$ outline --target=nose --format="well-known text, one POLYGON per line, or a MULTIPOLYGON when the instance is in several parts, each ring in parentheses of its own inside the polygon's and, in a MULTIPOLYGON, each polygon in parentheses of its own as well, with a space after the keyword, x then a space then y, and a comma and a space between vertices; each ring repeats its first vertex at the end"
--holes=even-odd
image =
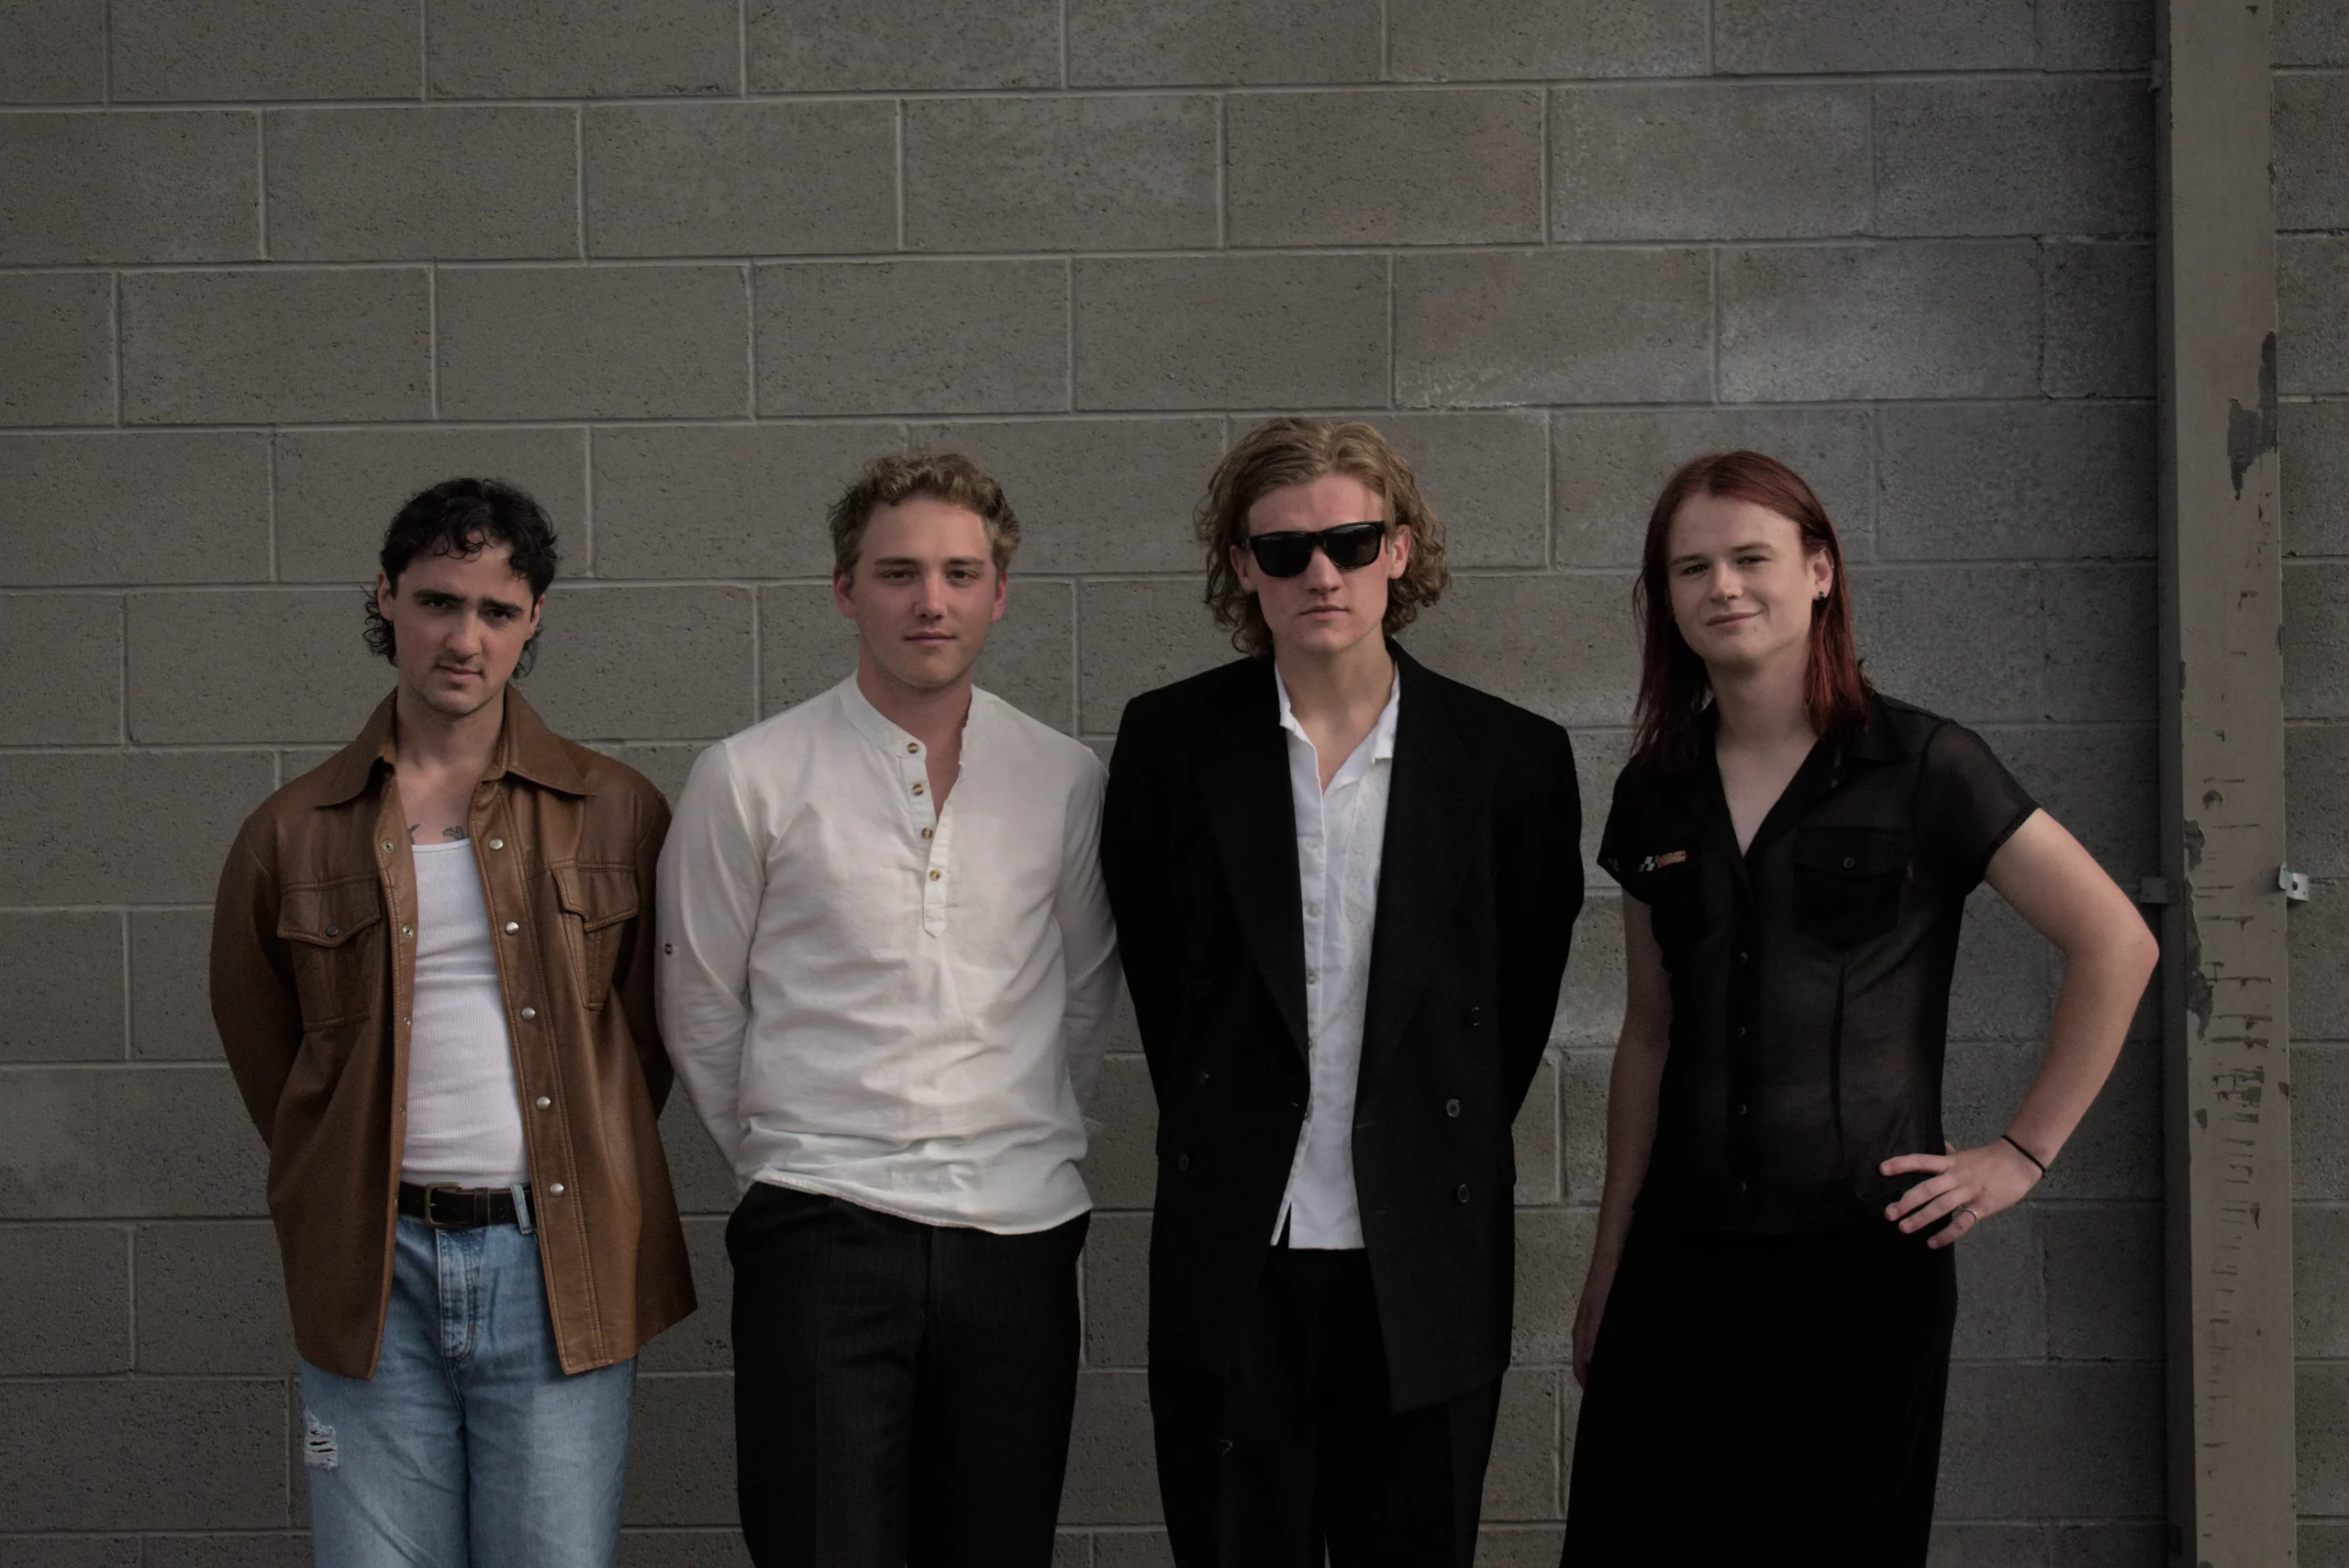
POLYGON ((1330 591, 1341 584, 1344 575, 1330 560, 1326 551, 1316 550, 1309 555, 1302 581, 1307 587, 1319 591, 1330 591))
POLYGON ((1725 600, 1737 596, 1742 585, 1739 578, 1727 562, 1716 563, 1711 572, 1709 585, 1709 595, 1725 600))
POLYGON ((914 607, 917 614, 932 618, 944 615, 946 606, 946 584, 942 572, 923 572, 919 577, 914 607))

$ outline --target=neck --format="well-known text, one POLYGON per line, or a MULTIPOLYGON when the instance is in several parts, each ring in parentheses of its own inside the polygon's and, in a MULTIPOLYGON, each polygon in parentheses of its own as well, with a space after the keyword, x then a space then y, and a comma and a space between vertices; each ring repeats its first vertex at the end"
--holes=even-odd
POLYGON ((888 674, 861 647, 856 680, 860 693, 886 718, 935 751, 958 741, 973 699, 974 675, 969 672, 948 684, 935 688, 915 688, 888 674))
POLYGON ((397 767, 412 773, 462 773, 477 779, 486 773, 495 758, 503 725, 506 694, 502 688, 490 701, 470 713, 457 717, 440 712, 417 698, 403 684, 395 696, 395 749, 397 767))
POLYGON ((1274 658, 1294 712, 1300 717, 1382 708, 1390 695, 1396 667, 1382 635, 1375 633, 1334 653, 1302 650, 1275 643, 1274 658))
POLYGON ((1797 745, 1807 748, 1817 740, 1805 695, 1808 648, 1797 648, 1795 657, 1733 668, 1710 667, 1708 671, 1719 719, 1719 740, 1736 749, 1767 750, 1797 745))

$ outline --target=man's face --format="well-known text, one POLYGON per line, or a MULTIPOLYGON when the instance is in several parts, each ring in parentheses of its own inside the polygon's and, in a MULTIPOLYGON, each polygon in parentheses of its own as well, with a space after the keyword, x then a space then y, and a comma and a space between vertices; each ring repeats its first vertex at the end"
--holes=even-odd
POLYGON ((1709 666, 1725 670, 1752 670, 1783 660, 1806 660, 1817 603, 1832 584, 1832 567, 1824 550, 1808 550, 1798 524, 1776 512, 1741 498, 1699 495, 1682 503, 1669 528, 1667 564, 1673 614, 1685 641, 1709 666))
POLYGON ((939 691, 967 677, 979 657, 990 628, 1005 613, 1006 582, 995 566, 984 521, 974 512, 934 497, 918 496, 876 509, 869 520, 853 573, 834 573, 835 598, 841 612, 856 622, 861 645, 885 676, 913 691, 939 691))
MULTIPOLYGON (((1353 570, 1341 570, 1322 549, 1313 550, 1302 573, 1285 578, 1263 572, 1249 547, 1235 548, 1232 559, 1241 586, 1254 595, 1277 650, 1332 656, 1380 633, 1387 606, 1389 583, 1407 570, 1410 539, 1408 530, 1389 529, 1372 561, 1353 570)), ((1314 533, 1351 524, 1386 521, 1385 501, 1364 483, 1347 473, 1330 473, 1311 481, 1269 491, 1252 505, 1246 517, 1249 537, 1289 532, 1314 533)))
POLYGON ((541 606, 528 579, 512 570, 509 546, 492 543, 468 559, 441 552, 420 553, 406 565, 395 584, 379 573, 376 587, 379 612, 394 629, 399 684, 408 695, 434 711, 452 718, 467 717, 496 698, 509 680, 523 650, 539 628, 541 606))

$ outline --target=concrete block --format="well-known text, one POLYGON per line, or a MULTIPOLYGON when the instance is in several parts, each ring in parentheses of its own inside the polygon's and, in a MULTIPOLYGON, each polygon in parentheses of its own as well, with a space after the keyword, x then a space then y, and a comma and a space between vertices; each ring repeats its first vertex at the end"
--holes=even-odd
POLYGON ((1630 622, 1628 583, 1612 574, 1478 576, 1457 579, 1438 606, 1427 610, 1403 636, 1414 654, 1438 672, 1475 681, 1498 695, 1566 725, 1617 723, 1631 712, 1637 681, 1638 645, 1630 622))
POLYGON ((2349 1514, 2349 1364, 2303 1362, 2297 1368, 2296 1398, 2298 1473, 2297 1501, 2303 1516, 2349 1514))
POLYGON ((297 1362, 274 1228, 265 1219, 143 1225, 137 1229, 138 1371, 148 1373, 175 1375, 280 1375, 293 1373, 297 1362))
POLYGON ((913 250, 1139 250, 1213 247, 1218 241, 1218 103, 1204 95, 1148 95, 1099 97, 995 97, 909 100, 905 106, 903 166, 905 247, 913 250))
POLYGON ((137 273, 122 277, 120 288, 124 419, 135 424, 406 419, 422 417, 429 411, 431 313, 426 272, 405 268, 137 273))
POLYGON ((274 110, 266 116, 269 252, 273 259, 305 261, 569 257, 578 253, 576 111, 562 107, 434 107, 274 110))
POLYGON ((1611 893, 1612 882, 1597 865, 1596 856, 1616 781, 1629 760, 1632 738, 1629 728, 1606 728, 1585 727, 1575 730, 1573 740, 1584 818, 1582 845, 1586 887, 1597 893, 1611 893))
POLYGON ((2288 851, 2294 867, 2325 878, 2349 876, 2349 726, 2292 726, 2286 729, 2286 755, 2288 786, 2288 851))
POLYGON ((2277 281, 2278 299, 2278 387, 2286 395, 2349 393, 2349 314, 2341 305, 2349 295, 2349 236, 2279 236, 2277 246, 2277 281))
POLYGON ((262 1208, 267 1156, 225 1067, 16 1067, 0 1073, 0 1218, 61 1218, 250 1215, 262 1208))
POLYGON ((2275 77, 2272 113, 2275 221, 2279 229, 2336 229, 2349 227, 2349 139, 2342 128, 2349 120, 2349 75, 2288 73, 2275 77))
POLYGON ((287 1418, 287 1388, 282 1380, 205 1379, 155 1381, 78 1380, 0 1383, 0 1462, 16 1479, 0 1496, 0 1530, 262 1528, 284 1523, 288 1498, 283 1454, 287 1418))
POLYGON ((1994 892, 1985 887, 1975 892, 1966 904, 1949 1010, 1949 1039, 2043 1043, 2051 1017, 2058 978, 2056 951, 1994 892))
POLYGON ((1192 532, 1191 512, 1224 448, 1222 420, 1213 417, 961 422, 914 426, 908 435, 912 449, 962 451, 982 464, 1001 485, 1021 522, 1022 537, 1013 573, 1199 572, 1203 553, 1192 532))
POLYGON ((2153 250, 2149 244, 2133 242, 2049 242, 2045 247, 2042 391, 2054 397, 2150 397, 2155 391, 2153 250))
POLYGON ((2349 1210, 2332 1205, 2299 1204, 2294 1208, 2292 1246, 2295 1296, 2295 1352, 2302 1358, 2336 1360, 2349 1358, 2349 1210))
POLYGON ((339 743, 355 734, 392 684, 390 667, 365 651, 360 602, 346 590, 255 590, 226 593, 166 593, 133 595, 128 602, 127 727, 132 740, 148 744, 295 741, 339 743), (205 659, 188 658, 191 649, 206 650, 205 659))
POLYGON ((2156 1203, 2115 1206, 2054 1205, 2044 1210, 2049 1354, 2060 1361, 2108 1360, 2159 1362, 2164 1355, 2164 1244, 2162 1211, 2156 1203))
POLYGON ((1713 395, 1710 266, 1707 252, 1694 250, 1564 250, 1524 252, 1464 252, 1398 257, 1394 267, 1395 401, 1406 406, 1544 403, 1707 401, 1713 395))
POLYGON ((141 1568, 141 1540, 136 1536, 75 1535, 0 1537, 0 1568, 141 1568))
POLYGON ((2046 627, 2045 714, 2053 719, 2071 721, 2154 721, 2158 603, 2154 563, 2139 562, 2051 566, 2041 573, 2046 627))
POLYGON ((1079 732, 1105 736, 1116 734, 1126 701, 1136 695, 1239 657, 1203 604, 1200 580, 1157 579, 1140 581, 1085 581, 1080 590, 1079 732))
MULTIPOLYGON (((1073 728, 1074 644, 1074 588, 1067 583, 1014 576, 1004 618, 993 627, 975 673, 979 684, 1030 716, 1065 732, 1073 728)), ((856 669, 854 624, 840 615, 829 586, 809 584, 761 589, 761 704, 763 715, 779 712, 829 689, 856 669)))
POLYGON ((208 111, 180 113, 22 113, 0 117, 0 160, 12 172, 0 193, 0 264, 232 261, 259 256, 259 122, 249 111, 208 111))
POLYGON ((1516 1218, 1516 1302, 1512 1360, 1518 1364, 1567 1365, 1572 1360, 1572 1323, 1581 1297, 1596 1228, 1596 1211, 1579 1207, 1521 1211, 1516 1218))
POLYGON ((659 256, 852 251, 896 248, 896 110, 882 100, 618 106, 588 109, 584 122, 588 253, 598 256, 659 256))
POLYGON ((1721 251, 1718 278, 1720 395, 1730 401, 2031 396, 2038 386, 2041 326, 2037 252, 2031 244, 1918 244, 1776 249, 1721 251))
POLYGON ((8 1376, 78 1376, 120 1373, 131 1370, 130 1256, 128 1235, 118 1228, 77 1226, 0 1227, 0 1373, 8 1376))
POLYGON ((131 1052, 133 1059, 218 1061, 222 1052, 209 1008, 208 964, 212 914, 208 906, 183 909, 141 909, 129 912, 129 983, 131 1004, 131 1052))
POLYGON ((220 1534, 146 1537, 140 1568, 309 1568, 314 1560, 306 1532, 279 1532, 265 1534, 220 1534))
POLYGON ((2349 402, 2285 404, 2277 411, 2286 556, 2337 556, 2349 554, 2349 402))
POLYGON ((2154 818, 2158 770, 2154 727, 2112 726, 2099 728, 2006 731, 1987 738, 2024 787, 2054 817, 2065 825, 2117 880, 2131 887, 2157 862, 2154 818))
POLYGON ((1176 1568, 1166 1537, 1160 1531, 1098 1532, 1092 1537, 1095 1568, 1176 1568))
POLYGON ((1073 268, 1075 406, 1089 409, 1348 406, 1381 406, 1387 401, 1388 316, 1386 260, 1362 254, 1079 260, 1073 268))
POLYGON ((1789 464, 1811 484, 1837 528, 1849 560, 1870 556, 1874 509, 1869 415, 1858 409, 1561 410, 1553 416, 1553 495, 1554 548, 1560 567, 1638 567, 1650 514, 1666 479, 1684 462, 1707 453, 1743 449, 1762 450, 1789 464))
POLYGON ((2273 64, 2279 66, 2349 65, 2349 15, 2329 0, 2280 0, 2271 13, 2271 50, 2273 64))
POLYGON ((2143 404, 2074 404, 1939 405, 1887 408, 1879 412, 1877 555, 1884 560, 1982 560, 2099 558, 2150 559, 2154 550, 2155 429, 2153 409, 2143 404))
POLYGON ((1956 568, 1856 569, 1850 573, 1857 640, 1874 683, 1892 695, 1969 722, 2038 719, 2044 706, 2041 676, 2046 657, 2038 575, 2027 567, 2002 565, 1956 568))
POLYGON ((1492 1450, 1484 1485, 1482 1517, 1492 1520, 1553 1519, 1561 1515, 1561 1472, 1559 1462, 1560 1383, 1567 1375, 1551 1368, 1520 1368, 1504 1374, 1492 1450))
POLYGON ((1866 233, 1871 217, 1870 89, 1858 85, 1672 84, 1553 89, 1550 105, 1551 237, 1560 240, 1684 240, 1838 237, 1866 233))
POLYGON ((1221 85, 1376 81, 1380 76, 1380 9, 1375 0, 1182 0, 1174 5, 1141 0, 1073 0, 1065 8, 1067 77, 1071 86, 1175 84, 1221 85))
POLYGON ((1063 1531, 1054 1536, 1051 1568, 1094 1568, 1093 1538, 1089 1533, 1063 1531))
MULTIPOLYGON (((2161 1196, 2160 1049, 2155 1041, 2132 1041, 2123 1051, 2101 1094, 2033 1195, 2043 1200, 2156 1201, 2161 1196)), ((2021 1104, 2044 1050, 2042 1041, 2024 1044, 1951 1044, 1944 1076, 1944 1123, 1950 1140, 1963 1149, 1995 1140, 2021 1104)))
POLYGON ((1084 1260, 1085 1306, 1085 1365, 1095 1368, 1140 1368, 1147 1366, 1148 1254, 1151 1218, 1147 1213, 1096 1212, 1092 1218, 1084 1260))
POLYGON ((12 976, 13 994, 6 1010, 0 1012, 0 1062, 119 1061, 124 1055, 123 917, 110 910, 0 913, 0 972, 12 976))
POLYGON ((1562 1201, 1562 1164, 1559 1070, 1554 1062, 1546 1062, 1536 1073, 1512 1126, 1516 1178, 1513 1201, 1520 1207, 1551 1205, 1562 1201))
POLYGON ((1237 246, 1538 242, 1542 225, 1542 102, 1539 88, 1476 91, 1293 93, 1234 95, 1225 103, 1225 196, 1229 243, 1237 246))
POLYGON ((2163 1373, 2159 1365, 2125 1364, 2021 1365, 1976 1363, 1953 1366, 1939 1494, 1939 1508, 1959 1518, 2156 1515, 2164 1507, 2163 1373))
POLYGON ((1504 0, 1467 7, 1442 0, 1392 0, 1387 8, 1389 72, 1397 80, 1536 79, 1692 75, 1707 71, 1707 6, 1698 0, 1504 0))
POLYGON ((0 337, 11 344, 11 353, 0 368, 0 424, 16 426, 111 424, 115 413, 112 278, 99 273, 0 273, 0 337))
POLYGON ((705 746, 698 741, 666 744, 610 745, 602 749, 638 770, 659 788, 674 807, 692 766, 705 746))
MULTIPOLYGON (((1547 564, 1547 492, 1548 435, 1545 417, 1537 411, 1512 410, 1488 413, 1376 413, 1371 421, 1410 462, 1423 495, 1443 523, 1447 562, 1455 569, 1517 566, 1537 568, 1547 564)), ((1203 491, 1205 471, 1193 483, 1203 491)))
POLYGON ((1559 1058, 1564 1200, 1575 1206, 1596 1206, 1603 1195, 1606 1162, 1606 1117, 1613 1057, 1612 1051, 1573 1051, 1559 1058))
POLYGON ((713 1529, 624 1530, 621 1539, 619 1561, 622 1568, 750 1568, 751 1561, 738 1528, 713 1529))
MULTIPOLYGON (((1483 1528, 1479 1532, 1477 1562, 1486 1568, 1553 1568, 1563 1554, 1564 1529, 1554 1526, 1483 1528)), ((1571 1418, 1564 1444, 1570 1455, 1572 1442, 1571 1418)), ((1568 1401, 1573 1407, 1578 1410, 1578 1398, 1568 1401)))
POLYGON ((417 98, 421 83, 417 8, 412 0, 363 0, 326 10, 300 0, 228 0, 194 6, 169 0, 115 0, 110 8, 112 98, 120 101, 417 98))
POLYGON ((2156 1568, 2168 1561, 2168 1531, 2165 1523, 2156 1518, 2083 1523, 2058 1523, 2050 1526, 2051 1560, 2056 1568, 2156 1568))
POLYGON ((2349 951, 2349 885, 2331 881, 2318 884, 2318 896, 2309 904, 2293 907, 2289 913, 2292 1014, 2295 1040, 2349 1035, 2349 967, 2338 962, 2339 955, 2349 951))
POLYGON ((106 6, 104 0, 10 0, 0 7, 0 104, 95 103, 105 95, 106 70, 106 6))
POLYGON ((566 736, 582 739, 717 739, 752 722, 751 678, 754 655, 751 590, 736 586, 605 587, 578 584, 557 587, 548 597, 540 661, 526 691, 547 721, 566 736))
POLYGON ((1097 1207, 1107 1210, 1147 1210, 1154 1204, 1156 1122, 1154 1100, 1145 1061, 1138 1054, 1114 1053, 1105 1058, 1087 1116, 1094 1126, 1082 1172, 1097 1207))
POLYGON ((265 580, 271 572, 268 438, 252 432, 181 434, 128 433, 0 436, 0 573, 10 585, 187 583, 265 580))
POLYGON ((274 505, 277 576, 290 582, 371 583, 378 568, 384 533, 407 499, 429 485, 457 476, 495 477, 518 484, 540 503, 554 520, 565 576, 590 567, 585 514, 586 434, 579 428, 496 428, 493 429, 282 431, 275 436, 274 505))
POLYGON ((2310 719, 2349 717, 2349 568, 2334 562, 2297 562, 2287 565, 2284 573, 2285 714, 2288 718, 2310 719))
POLYGON ((765 425, 668 426, 598 430, 593 439, 596 497, 596 568, 599 575, 617 578, 829 577, 834 559, 825 511, 872 458, 905 448, 902 428, 883 424, 765 425))
POLYGON ((2299 1525, 2298 1562, 2300 1568, 2342 1568, 2349 1563, 2349 1521, 2303 1518, 2299 1525))
POLYGON ((1081 1372, 1060 1517, 1063 1524, 1137 1524, 1159 1522, 1162 1513, 1144 1373, 1135 1372, 1088 1371, 1081 1372))
POLYGON ((2145 71, 2154 54, 2154 8, 2139 0, 2042 0, 2038 13, 2041 66, 2047 71, 2145 71))
POLYGON ((1937 1518, 1933 1527, 1925 1568, 2047 1568, 2049 1546, 2047 1527, 2035 1523, 1955 1522, 1937 1518))
POLYGON ((697 1309, 679 1324, 664 1331, 638 1353, 640 1373, 730 1373, 734 1367, 731 1331, 732 1275, 724 1238, 726 1218, 712 1215, 689 1217, 682 1222, 698 1302, 697 1309))
POLYGON ((2046 233, 2145 233, 2152 228, 2153 172, 2152 101, 2143 80, 2042 77, 2018 80, 1915 81, 1879 83, 1876 90, 1876 230, 1891 235, 2006 235, 2046 233))
POLYGON ((738 1519, 731 1376, 708 1374, 639 1376, 623 1520, 633 1526, 729 1525, 738 1519))
POLYGON ((1058 411, 1068 406, 1068 276, 1062 261, 924 261, 780 264, 755 269, 758 408, 763 415, 1058 411))
POLYGON ((0 595, 0 668, 43 672, 40 681, 22 680, 0 686, 0 740, 9 744, 111 743, 121 737, 122 600, 110 595, 51 594, 0 595))
POLYGON ((679 1210, 686 1216, 729 1216, 740 1197, 735 1175, 724 1162, 684 1093, 673 1092, 660 1117, 659 1129, 679 1210))
POLYGON ((744 346, 749 309, 742 268, 730 265, 444 269, 438 275, 439 410, 455 419, 722 417, 742 415, 748 408, 744 346))
POLYGON ((653 96, 737 93, 742 85, 740 6, 729 0, 434 0, 429 10, 426 61, 431 96, 439 98, 653 96))
POLYGON ((2296 1039, 2291 1051, 2293 1193, 2297 1202, 2349 1203, 2349 1047, 2335 1043, 2304 1043, 2296 1039))
POLYGON ((1720 72, 1769 74, 2028 69, 2037 64, 2032 0, 1964 0, 1959 5, 1925 0, 1719 0, 1713 8, 1712 69, 1720 72))
MULTIPOLYGON (((1578 921, 1552 1034, 1552 1046, 1568 1050, 1596 1050, 1611 1052, 1620 1035, 1625 998, 1623 933, 1620 895, 1606 873, 1586 872, 1587 903, 1578 921)), ((1594 804, 1586 796, 1585 812, 1604 817, 1605 801, 1594 804)))
POLYGON ((1956 1246, 1960 1304, 1952 1354, 1960 1361, 2040 1361, 2048 1355, 2048 1288, 2043 1270, 2043 1236, 2048 1217, 2039 1205, 2022 1204, 2000 1212, 1956 1246))
POLYGON ((890 0, 863 5, 852 0, 755 0, 746 7, 749 86, 755 92, 907 91, 1049 87, 1062 84, 1059 9, 1052 0, 1016 0, 974 7, 949 0, 890 0))
POLYGON ((0 754, 0 904, 211 903, 221 862, 239 823, 274 787, 274 762, 267 751, 110 752, 18 752, 0 754))

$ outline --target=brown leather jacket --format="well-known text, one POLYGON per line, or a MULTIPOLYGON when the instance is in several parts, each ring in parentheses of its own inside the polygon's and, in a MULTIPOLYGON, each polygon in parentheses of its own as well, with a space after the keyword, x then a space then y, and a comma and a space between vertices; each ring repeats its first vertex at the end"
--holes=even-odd
MULTIPOLYGON (((655 1021, 653 931, 656 862, 670 817, 663 797, 635 770, 558 737, 510 687, 497 755, 473 797, 467 819, 493 927, 518 1084, 540 1255, 560 1364, 573 1373, 624 1360, 696 1305, 687 1258, 654 1118, 673 1082, 655 1021)), ((394 703, 388 696, 353 743, 269 798, 245 823, 221 875, 213 935, 210 1001, 231 1069, 270 1152, 268 1199, 278 1232, 297 1348, 307 1362, 341 1376, 372 1377, 389 1296, 405 1117, 417 903, 414 862, 392 776, 394 703)))

